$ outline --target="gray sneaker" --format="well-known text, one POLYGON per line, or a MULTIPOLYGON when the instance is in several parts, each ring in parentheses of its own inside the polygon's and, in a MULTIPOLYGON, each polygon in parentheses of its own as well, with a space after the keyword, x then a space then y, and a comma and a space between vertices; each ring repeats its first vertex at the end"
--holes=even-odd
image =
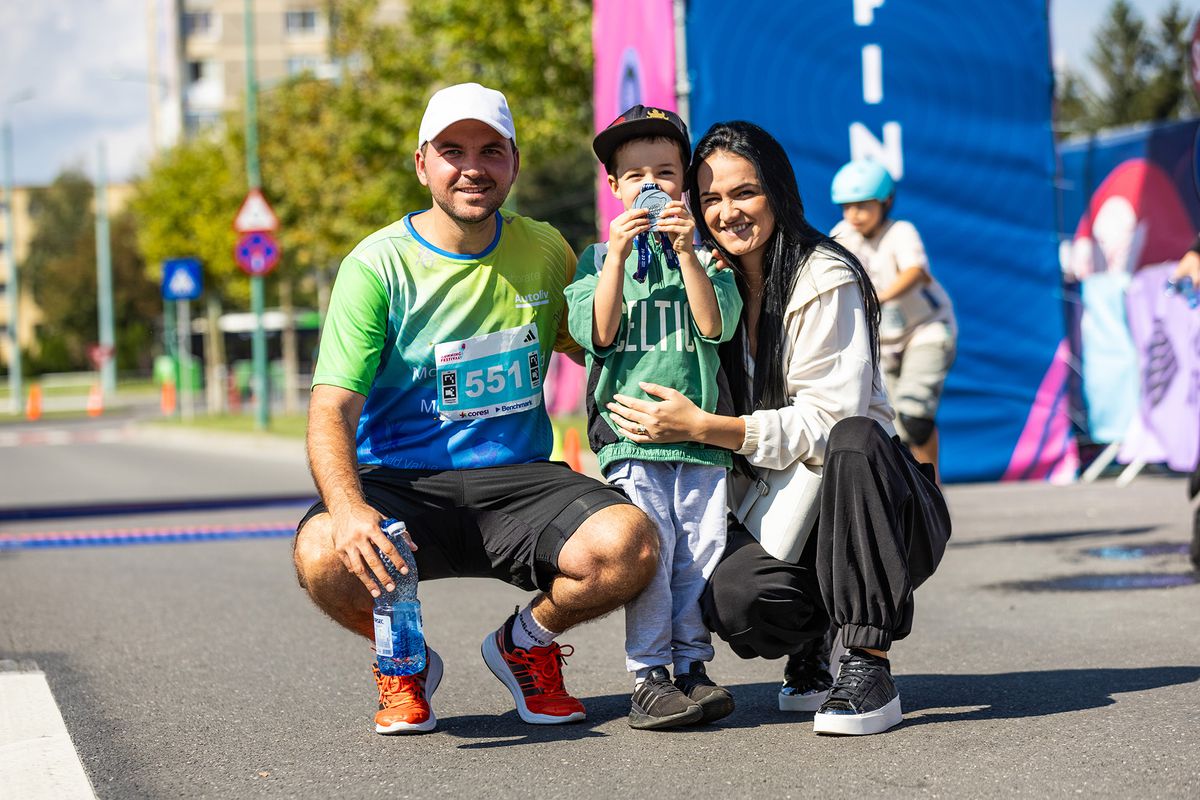
POLYGON ((687 672, 677 673, 673 684, 689 698, 700 706, 704 714, 699 722, 706 723, 716 721, 729 715, 735 708, 733 696, 727 689, 718 685, 707 676, 705 663, 697 661, 691 663, 687 672))
POLYGON ((630 727, 636 729, 660 729, 690 724, 699 721, 703 715, 703 710, 699 704, 693 701, 673 684, 665 667, 659 666, 652 669, 645 680, 635 688, 632 696, 631 709, 628 719, 630 727))

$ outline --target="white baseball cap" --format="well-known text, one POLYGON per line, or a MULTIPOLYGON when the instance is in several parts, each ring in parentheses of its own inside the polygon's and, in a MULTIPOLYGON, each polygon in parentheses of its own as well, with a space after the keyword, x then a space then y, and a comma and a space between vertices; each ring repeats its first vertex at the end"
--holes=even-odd
POLYGON ((419 148, 437 136, 452 124, 469 119, 484 122, 506 138, 515 142, 515 131, 511 114, 505 96, 499 91, 487 88, 477 83, 463 83, 441 89, 430 98, 419 128, 419 148))

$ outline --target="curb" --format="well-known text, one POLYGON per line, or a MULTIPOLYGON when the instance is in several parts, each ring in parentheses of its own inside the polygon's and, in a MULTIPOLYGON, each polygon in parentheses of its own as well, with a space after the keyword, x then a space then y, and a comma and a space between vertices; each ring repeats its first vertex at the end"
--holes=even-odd
POLYGON ((235 433, 194 428, 175 428, 166 426, 140 424, 131 427, 127 440, 136 444, 174 449, 181 448, 226 455, 234 452, 243 456, 276 459, 302 463, 306 461, 305 443, 303 439, 293 439, 277 435, 258 433, 235 433))

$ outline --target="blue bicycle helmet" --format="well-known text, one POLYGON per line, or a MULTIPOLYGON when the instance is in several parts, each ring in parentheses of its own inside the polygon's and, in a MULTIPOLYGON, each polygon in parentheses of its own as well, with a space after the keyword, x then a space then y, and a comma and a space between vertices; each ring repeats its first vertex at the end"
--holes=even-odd
POLYGON ((834 176, 831 187, 831 196, 833 203, 840 205, 871 200, 885 201, 893 195, 895 190, 895 183, 887 169, 877 162, 866 160, 854 160, 844 165, 834 176))

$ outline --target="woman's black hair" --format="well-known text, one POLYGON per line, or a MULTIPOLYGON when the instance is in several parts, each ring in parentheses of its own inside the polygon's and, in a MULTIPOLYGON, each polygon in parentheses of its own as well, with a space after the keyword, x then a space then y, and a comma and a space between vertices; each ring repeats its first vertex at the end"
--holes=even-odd
POLYGON ((703 219, 697 175, 700 164, 714 152, 727 152, 746 159, 753 166, 775 219, 775 229, 766 245, 763 261, 763 298, 758 324, 754 384, 749 387, 744 359, 746 332, 744 317, 732 339, 720 347, 720 360, 730 386, 734 408, 739 415, 763 408, 780 408, 789 404, 783 363, 784 313, 795 283, 813 252, 819 248, 846 264, 853 272, 863 297, 870 334, 872 358, 878 360, 879 303, 872 282, 858 259, 844 247, 812 226, 806 219, 794 171, 782 145, 764 129, 745 120, 713 124, 698 142, 685 180, 690 206, 704 244, 720 251, 735 272, 743 300, 747 299, 747 289, 738 258, 722 249, 703 219))

